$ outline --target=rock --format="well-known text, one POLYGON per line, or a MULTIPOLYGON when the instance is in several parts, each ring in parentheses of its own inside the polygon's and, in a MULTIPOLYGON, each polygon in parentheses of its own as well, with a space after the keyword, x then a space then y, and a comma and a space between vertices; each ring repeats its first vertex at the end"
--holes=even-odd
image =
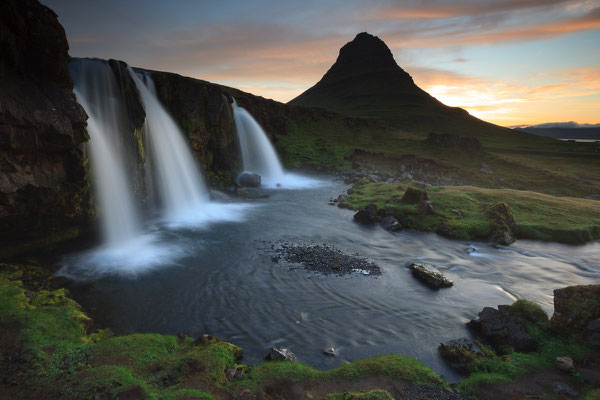
POLYGON ((412 187, 408 187, 405 192, 403 197, 402 200, 404 203, 412 204, 416 204, 420 202, 420 201, 424 201, 428 200, 427 192, 424 190, 419 189, 412 187))
POLYGON ((439 146, 457 149, 463 151, 476 154, 481 152, 482 146, 478 139, 474 138, 466 137, 462 137, 457 135, 451 134, 440 134, 432 132, 428 135, 426 141, 427 143, 439 146))
POLYGON ((357 170, 361 168, 361 164, 357 162, 352 162, 352 165, 351 166, 353 170, 357 170))
POLYGON ((486 174, 493 174, 493 172, 486 163, 482 163, 480 168, 479 171, 486 174))
POLYGON ((434 204, 431 201, 427 200, 422 200, 417 203, 417 209, 420 215, 424 216, 427 215, 432 215, 436 212, 434 204))
POLYGON ((230 381, 234 381, 243 380, 245 377, 244 370, 248 367, 242 366, 238 366, 234 368, 230 368, 226 369, 225 374, 228 380, 230 381))
POLYGON ((471 373, 474 369, 474 362, 478 359, 484 357, 491 357, 483 350, 483 346, 478 342, 464 336, 463 338, 455 339, 439 345, 438 350, 443 358, 453 367, 463 373, 471 373))
POLYGON ((394 216, 392 216, 388 215, 382 219, 381 223, 380 223, 382 227, 383 228, 390 231, 398 231, 403 229, 402 225, 398 222, 394 216))
POLYGON ((595 200, 600 200, 600 194, 592 194, 594 195, 587 196, 586 199, 595 200))
POLYGON ((550 329, 556 333, 565 336, 571 336, 578 341, 587 342, 595 346, 600 346, 600 285, 582 285, 578 286, 572 286, 554 290, 554 313, 550 321, 550 329))
POLYGON ((575 398, 579 397, 579 392, 574 389, 566 383, 565 382, 555 381, 556 382, 552 382, 552 388, 554 392, 558 395, 566 396, 575 398))
POLYGON ((453 282, 447 279, 438 269, 431 265, 422 263, 414 263, 410 265, 410 269, 415 277, 427 285, 434 289, 445 288, 453 286, 453 282))
POLYGON ((555 361, 555 364, 558 369, 565 371, 569 371, 573 366, 573 360, 569 357, 557 357, 555 361))
POLYGON ((264 360, 271 361, 289 361, 293 362, 297 361, 295 356, 293 352, 289 349, 284 347, 272 347, 269 351, 264 360))
POLYGON ((235 193, 236 196, 241 197, 248 197, 248 192, 243 188, 236 188, 235 193))
POLYGON ((370 225, 375 223, 377 217, 377 213, 378 209, 376 205, 371 203, 364 208, 358 211, 354 216, 354 221, 366 225, 370 225))
POLYGON ((527 332, 527 321, 523 316, 513 311, 509 305, 499 305, 497 309, 490 307, 486 307, 478 314, 479 318, 468 323, 470 327, 480 332, 493 346, 500 354, 509 354, 515 351, 525 352, 537 350, 537 343, 529 338, 527 332))
POLYGON ((87 115, 73 94, 73 85, 68 68, 68 45, 65 32, 54 12, 35 0, 6 0, 2 2, 0 17, 0 240, 9 252, 18 250, 28 240, 45 242, 48 236, 56 237, 57 233, 66 231, 81 220, 86 220, 90 214, 90 206, 83 143, 87 141, 86 126, 87 115))
POLYGON ((500 201, 489 206, 486 210, 486 217, 490 220, 492 228, 488 239, 495 244, 508 245, 515 242, 513 235, 516 225, 513 215, 508 204, 500 201))
POLYGON ((258 174, 254 173, 244 172, 238 178, 238 182, 241 186, 246 187, 259 187, 261 184, 261 176, 258 174))
POLYGON ((465 214, 462 211, 453 209, 452 211, 451 209, 451 212, 460 217, 464 217, 465 214))
POLYGON ((231 198, 226 193, 213 189, 209 189, 209 196, 211 201, 226 202, 230 202, 231 198))
POLYGON ((334 347, 330 347, 323 349, 323 353, 329 356, 333 357, 337 355, 337 353, 334 347))

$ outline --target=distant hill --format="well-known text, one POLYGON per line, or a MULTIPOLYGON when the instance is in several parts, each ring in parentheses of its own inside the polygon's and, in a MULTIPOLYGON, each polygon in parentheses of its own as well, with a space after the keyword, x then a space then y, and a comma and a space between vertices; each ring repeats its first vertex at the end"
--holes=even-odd
POLYGON ((364 31, 341 48, 337 60, 317 84, 289 102, 289 104, 323 108, 350 116, 383 120, 404 130, 420 133, 435 131, 446 133, 453 133, 466 136, 515 136, 519 131, 497 126, 477 119, 461 108, 446 106, 416 85, 411 76, 396 63, 390 50, 382 40, 364 31))
POLYGON ((518 130, 540 136, 561 139, 577 139, 600 140, 600 127, 583 127, 579 128, 559 127, 552 127, 548 128, 540 127, 526 127, 522 128, 518 128, 518 130))

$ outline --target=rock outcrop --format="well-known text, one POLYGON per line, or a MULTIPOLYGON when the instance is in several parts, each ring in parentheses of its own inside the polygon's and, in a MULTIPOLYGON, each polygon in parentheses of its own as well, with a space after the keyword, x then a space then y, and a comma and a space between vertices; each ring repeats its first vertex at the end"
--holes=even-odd
POLYGON ((566 336, 573 336, 575 339, 586 342, 594 346, 600 346, 600 285, 581 285, 579 286, 572 286, 554 290, 554 307, 555 311, 550 321, 550 329, 557 333, 566 336))
POLYGON ((494 243, 504 245, 509 245, 515 241, 514 237, 514 233, 516 226, 515 220, 509 205, 503 202, 497 202, 488 207, 485 212, 488 219, 490 220, 492 229, 489 235, 489 240, 494 243))
POLYGON ((469 373, 474 370, 475 362, 479 359, 489 357, 493 354, 489 349, 485 349, 481 343, 466 337, 455 339, 441 344, 438 348, 439 353, 452 367, 463 373, 469 373))
MULTIPOLYGON (((68 70, 68 45, 64 31, 53 11, 34 0, 5 0, 0 17, 0 147, 0 240, 4 243, 17 242, 21 244, 29 240, 51 240, 52 236, 63 236, 79 220, 86 217, 90 209, 86 171, 86 158, 82 144, 88 140, 86 129, 87 114, 77 102, 73 93, 73 85, 68 70)), ((11 251, 18 250, 12 246, 11 251)))
POLYGON ((507 305, 499 305, 497 309, 490 307, 485 307, 479 314, 478 318, 469 322, 468 325, 480 333, 484 338, 490 342, 498 353, 503 354, 509 354, 514 351, 523 352, 534 351, 539 347, 537 343, 529 337, 527 329, 528 323, 533 323, 528 318, 526 313, 519 312, 518 307, 507 305))

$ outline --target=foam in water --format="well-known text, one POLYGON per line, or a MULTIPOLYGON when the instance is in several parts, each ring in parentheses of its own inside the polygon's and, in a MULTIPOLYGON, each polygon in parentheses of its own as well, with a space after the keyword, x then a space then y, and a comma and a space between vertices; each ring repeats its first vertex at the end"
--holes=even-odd
POLYGON ((119 141, 123 134, 124 117, 117 84, 110 66, 105 61, 99 60, 78 59, 70 62, 69 66, 78 102, 82 105, 89 117, 87 127, 90 137, 87 146, 90 152, 95 189, 99 204, 102 230, 105 246, 114 249, 129 245, 139 234, 140 228, 137 214, 134 208, 124 166, 125 155, 119 141))
POLYGON ((315 179, 296 174, 288 173, 284 170, 274 148, 263 129, 247 110, 238 106, 234 98, 232 107, 234 118, 242 155, 243 167, 245 172, 251 172, 261 175, 262 185, 270 188, 280 187, 289 189, 293 189, 317 186, 322 182, 315 179))
POLYGON ((202 214, 202 210, 208 202, 208 193, 201 174, 180 130, 174 121, 161 104, 156 95, 154 84, 149 74, 139 76, 128 66, 129 72, 139 91, 146 114, 145 130, 147 134, 154 171, 157 179, 153 183, 159 192, 161 201, 168 219, 177 220, 193 219, 202 214))

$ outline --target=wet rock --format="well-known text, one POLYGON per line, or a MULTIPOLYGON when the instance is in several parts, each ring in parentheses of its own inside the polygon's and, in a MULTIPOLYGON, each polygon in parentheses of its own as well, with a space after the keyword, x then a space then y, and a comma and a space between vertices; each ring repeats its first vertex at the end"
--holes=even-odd
POLYGON ((238 182, 241 186, 246 187, 259 187, 261 184, 261 176, 258 174, 254 173, 244 172, 238 178, 238 182))
POLYGON ((420 215, 424 216, 427 215, 431 215, 435 214, 436 210, 434 205, 431 201, 427 200, 423 200, 418 202, 417 205, 417 209, 420 215))
POLYGON ((381 275, 381 269, 375 264, 362 257, 357 254, 346 254, 335 248, 325 244, 299 245, 291 245, 286 242, 276 247, 274 243, 272 247, 286 262, 300 264, 307 270, 320 273, 326 275, 336 275, 340 276, 344 275, 360 273, 362 275, 381 275))
POLYGON ((565 371, 569 371, 573 366, 573 360, 569 357, 557 357, 555 361, 555 366, 559 369, 565 371))
POLYGON ((228 380, 230 381, 234 381, 243 380, 245 377, 245 373, 244 373, 247 368, 246 366, 238 366, 234 368, 230 368, 226 369, 225 374, 228 380))
POLYGON ((241 197, 248 197, 248 192, 243 188, 236 188, 235 193, 236 196, 241 197))
POLYGON ((498 202, 493 204, 486 209, 486 217, 490 220, 492 228, 489 237, 490 241, 496 244, 505 245, 509 245, 515 241, 513 234, 516 227, 516 224, 512 213, 508 204, 502 202, 498 202))
POLYGON ((214 189, 210 189, 209 192, 209 196, 211 201, 226 202, 232 201, 231 200, 231 198, 225 193, 214 189))
POLYGON ((552 388, 555 394, 575 398, 579 397, 579 392, 574 389, 569 385, 565 382, 555 381, 556 382, 552 382, 552 388))
POLYGON ((398 231, 403 229, 402 225, 398 222, 394 216, 388 215, 382 219, 381 223, 380 223, 382 227, 383 228, 390 231, 398 231))
POLYGON ((266 355, 265 360, 270 361, 290 361, 294 362, 297 361, 296 357, 292 351, 288 348, 282 347, 272 347, 266 355))
POLYGON ((323 349, 323 353, 328 356, 333 357, 337 355, 337 353, 334 347, 330 347, 323 349))
POLYGON ((403 196, 402 201, 409 204, 416 204, 422 201, 428 200, 427 192, 425 190, 419 189, 412 187, 408 187, 405 192, 403 196))
POLYGON ((454 368, 463 373, 469 373, 473 371, 474 367, 474 363, 477 359, 490 356, 483 350, 483 346, 478 342, 464 336, 463 338, 455 339, 439 345, 438 350, 443 358, 454 368))
POLYGON ((364 208, 355 213, 354 217, 354 221, 366 225, 371 225, 375 223, 377 217, 377 213, 378 209, 376 205, 371 203, 364 208))
POLYGON ((435 267, 433 265, 421 263, 414 263, 410 265, 410 269, 415 277, 427 285, 434 289, 445 288, 453 286, 453 282, 449 280, 435 267))
POLYGON ((582 342, 587 342, 594 346, 600 346, 600 285, 580 285, 578 286, 572 286, 554 290, 554 313, 550 321, 550 329, 559 334, 565 336, 571 336, 575 339, 582 342))
POLYGON ((509 354, 514 351, 525 352, 537 350, 537 343, 529 338, 527 332, 527 323, 524 317, 512 311, 510 306, 506 305, 499 305, 497 309, 490 307, 486 307, 478 314, 479 318, 468 323, 468 326, 478 331, 492 344, 496 351, 502 354, 509 354))

